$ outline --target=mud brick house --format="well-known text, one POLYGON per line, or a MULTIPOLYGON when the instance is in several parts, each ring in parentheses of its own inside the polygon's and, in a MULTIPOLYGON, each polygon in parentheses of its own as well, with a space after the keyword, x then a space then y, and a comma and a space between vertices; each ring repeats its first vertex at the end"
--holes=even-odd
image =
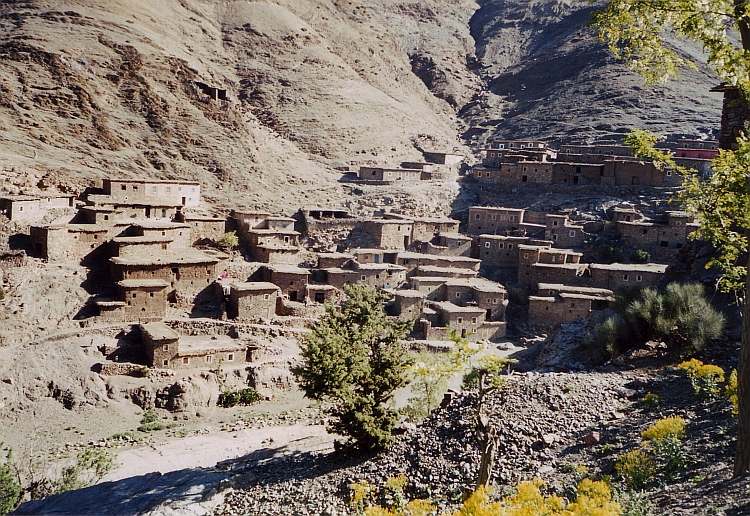
POLYGON ((519 266, 519 245, 525 245, 540 246, 546 248, 550 248, 554 242, 551 241, 536 239, 529 237, 524 237, 484 234, 481 234, 478 239, 478 245, 476 250, 476 254, 481 260, 483 267, 515 268, 519 266))
POLYGON ((633 157, 632 149, 628 146, 609 142, 607 143, 600 143, 591 145, 585 144, 565 144, 561 145, 558 154, 558 160, 563 161, 570 161, 569 155, 581 155, 596 159, 602 160, 612 156, 629 157, 633 157))
POLYGON ((300 233, 294 230, 295 219, 287 217, 267 216, 261 222, 249 217, 244 217, 241 224, 238 224, 240 242, 248 246, 252 255, 257 259, 265 263, 282 263, 295 265, 298 261, 300 233))
POLYGON ((527 159, 531 161, 545 161, 556 156, 556 152, 548 147, 546 143, 541 141, 515 140, 501 140, 488 143, 485 149, 482 163, 484 167, 491 168, 499 168, 501 164, 513 159, 527 159))
POLYGON ((259 319, 257 318, 269 319, 275 315, 278 294, 280 289, 277 285, 267 282, 233 282, 228 285, 230 291, 227 303, 227 316, 231 318, 248 319, 259 319))
POLYGON ((196 207, 200 205, 200 183, 189 181, 141 180, 127 180, 103 179, 103 196, 95 199, 110 203, 128 205, 139 205, 159 207, 166 207, 183 206, 196 207))
POLYGON ((226 220, 219 218, 208 216, 204 216, 188 214, 184 214, 181 218, 182 222, 190 227, 190 241, 191 245, 201 242, 215 242, 221 239, 226 232, 226 220))
POLYGON ((655 286, 663 277, 667 269, 667 265, 648 263, 650 264, 627 264, 616 263, 612 264, 589 264, 590 278, 589 286, 608 289, 616 292, 621 289, 633 287, 646 287, 655 286))
POLYGON ((423 294, 427 300, 436 301, 440 301, 445 299, 442 287, 450 278, 434 276, 414 276, 409 279, 413 289, 423 294))
POLYGON ((346 262, 354 258, 353 254, 330 252, 332 253, 317 253, 318 260, 317 267, 321 269, 341 267, 346 262))
POLYGON ((341 290, 345 284, 363 284, 375 289, 389 289, 396 288, 406 281, 406 276, 405 267, 389 263, 361 263, 355 260, 351 260, 339 268, 328 268, 321 271, 322 275, 321 279, 323 283, 329 284, 341 290))
POLYGON ((359 181, 382 183, 392 183, 397 181, 402 182, 418 182, 423 179, 430 179, 427 173, 421 168, 394 168, 372 167, 361 166, 359 170, 358 177, 359 181))
POLYGON ((387 263, 396 264, 398 259, 399 251, 379 249, 362 248, 360 249, 356 249, 351 252, 356 261, 363 264, 372 263, 387 263))
POLYGON ((333 301, 337 298, 337 289, 331 285, 327 285, 307 284, 307 299, 315 303, 321 304, 333 301))
POLYGON ((604 165, 597 163, 567 162, 554 162, 552 168, 552 182, 555 184, 581 185, 600 184, 604 175, 604 165))
POLYGON ((583 246, 586 236, 583 226, 577 225, 570 221, 568 215, 546 214, 546 227, 544 237, 547 240, 552 241, 554 246, 564 248, 579 247, 583 246))
POLYGON ((634 159, 622 158, 614 158, 604 162, 604 171, 601 180, 601 184, 608 185, 625 186, 629 185, 636 186, 659 187, 676 187, 681 185, 682 181, 681 175, 669 169, 664 170, 660 170, 651 162, 647 162, 634 159))
POLYGON ((470 306, 482 309, 485 313, 484 318, 488 321, 499 321, 504 319, 505 309, 509 303, 506 297, 507 292, 502 285, 482 278, 466 278, 464 279, 450 279, 443 284, 440 289, 443 299, 459 306, 470 306))
POLYGON ((166 316, 166 310, 168 303, 167 296, 171 286, 166 281, 159 279, 129 279, 118 282, 120 293, 120 300, 125 302, 124 313, 126 321, 138 321, 142 322, 160 320, 166 316))
POLYGON ((368 232, 373 241, 373 246, 382 249, 394 249, 399 250, 408 249, 412 242, 413 222, 404 220, 395 220, 378 219, 366 221, 362 224, 363 228, 368 232))
POLYGON ((112 274, 114 281, 130 280, 159 279, 167 282, 170 286, 170 292, 175 292, 186 295, 194 295, 199 293, 210 286, 217 276, 217 265, 228 257, 223 253, 215 251, 202 251, 195 249, 180 249, 178 254, 165 254, 128 257, 116 257, 110 258, 112 274))
POLYGON ((543 283, 538 285, 538 295, 529 297, 529 309, 528 319, 531 324, 557 324, 568 323, 579 317, 585 319, 589 316, 592 311, 606 309, 615 299, 612 290, 586 287, 579 287, 557 284, 547 284, 543 283))
POLYGON ((464 156, 458 154, 454 154, 442 152, 423 152, 423 156, 425 160, 431 163, 442 165, 451 166, 460 165, 464 160, 464 156))
POLYGON ((32 196, 24 195, 13 195, 0 198, 0 212, 10 220, 16 222, 37 222, 42 220, 49 212, 49 210, 71 208, 75 205, 73 196, 60 194, 58 195, 32 196))
POLYGON ((244 234, 251 229, 260 228, 267 218, 271 216, 271 214, 266 212, 248 211, 232 210, 230 213, 230 219, 233 220, 237 228, 238 235, 244 234))
POLYGON ((411 242, 427 242, 433 240, 439 233, 457 233, 459 229, 459 221, 445 217, 434 217, 430 218, 420 217, 407 217, 402 215, 391 213, 385 213, 383 219, 392 220, 403 221, 412 225, 411 242))
POLYGON ((79 261, 95 259, 106 251, 109 227, 93 224, 63 224, 59 225, 39 226, 31 226, 30 231, 31 244, 36 252, 49 261, 59 261, 72 260, 79 261))
POLYGON ((471 306, 459 306, 446 301, 440 302, 425 302, 425 307, 423 311, 423 317, 419 322, 425 340, 448 340, 448 328, 454 329, 463 337, 470 341, 485 340, 496 340, 505 336, 505 323, 500 321, 490 322, 484 320, 485 311, 480 308, 471 306))
POLYGON ((457 232, 442 233, 442 231, 430 241, 423 243, 421 249, 422 253, 427 254, 447 256, 471 256, 472 244, 472 238, 457 232))
POLYGON ((482 262, 475 258, 460 256, 452 256, 432 255, 410 252, 399 252, 396 263, 405 268, 407 272, 407 276, 412 275, 419 266, 430 266, 442 268, 452 268, 465 269, 473 271, 478 271, 482 262))
POLYGON ((665 221, 651 221, 637 220, 633 221, 617 220, 617 228, 626 245, 631 248, 645 250, 658 259, 672 260, 676 251, 688 243, 690 234, 698 229, 699 225, 693 222, 693 217, 683 211, 667 211, 665 221))
POLYGON ((629 222, 637 222, 642 220, 643 218, 642 214, 632 207, 624 206, 613 207, 612 215, 612 219, 615 223, 619 223, 620 221, 629 222))
POLYGON ((474 206, 469 208, 469 216, 467 232, 472 235, 489 234, 505 234, 506 231, 519 229, 524 220, 524 209, 520 209, 500 207, 484 207, 474 206))
POLYGON ((546 245, 536 245, 518 244, 518 283, 525 286, 530 286, 535 285, 539 280, 537 275, 541 274, 554 273, 555 268, 550 271, 546 269, 539 269, 535 271, 536 265, 575 265, 575 269, 560 269, 561 273, 569 277, 573 270, 578 271, 582 253, 576 252, 570 249, 565 249, 553 248, 546 245))
POLYGON ((419 317, 423 309, 426 296, 424 293, 417 290, 406 289, 404 290, 396 290, 394 293, 393 313, 403 319, 415 319, 419 317))
POLYGON ((361 224, 362 220, 351 215, 347 210, 336 208, 325 208, 314 207, 301 209, 305 236, 311 239, 324 239, 330 235, 336 235, 350 232, 361 224))
POLYGON ((427 276, 449 278, 472 278, 478 276, 478 270, 455 267, 443 267, 428 265, 421 265, 412 271, 412 276, 427 276))
POLYGON ((154 237, 150 236, 136 236, 132 237, 114 237, 112 240, 112 256, 127 258, 128 257, 140 257, 146 255, 156 255, 161 253, 168 254, 174 249, 172 238, 158 236, 154 237))
POLYGON ((149 220, 133 222, 127 232, 135 236, 140 236, 150 238, 156 238, 161 237, 170 239, 172 248, 188 248, 192 246, 190 226, 184 223, 180 223, 167 221, 149 220))
POLYGON ((474 167, 472 170, 472 176, 478 181, 483 183, 502 184, 519 184, 523 183, 552 184, 553 180, 553 164, 545 161, 536 161, 522 160, 515 162, 508 162, 500 163, 497 168, 474 167))
POLYGON ((165 324, 160 322, 145 323, 139 326, 150 367, 168 369, 187 369, 194 368, 215 369, 220 362, 225 367, 240 366, 246 364, 247 345, 243 343, 225 335, 199 336, 182 336, 165 324))
POLYGON ((519 267, 519 284, 532 288, 536 287, 540 283, 560 283, 573 286, 591 286, 591 279, 587 264, 573 263, 534 263, 531 267, 527 276, 519 267))
POLYGON ((280 290, 282 295, 287 296, 290 301, 303 301, 305 295, 310 273, 310 269, 302 268, 294 266, 281 264, 270 264, 262 267, 261 273, 264 280, 277 286, 280 290))

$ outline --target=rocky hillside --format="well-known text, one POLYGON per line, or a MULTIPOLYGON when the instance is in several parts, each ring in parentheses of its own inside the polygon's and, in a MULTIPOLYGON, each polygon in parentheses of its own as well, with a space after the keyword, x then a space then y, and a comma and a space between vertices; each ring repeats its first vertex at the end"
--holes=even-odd
MULTIPOLYGON (((704 71, 686 73, 681 82, 646 91, 640 80, 614 62, 583 26, 592 8, 587 0, 375 0, 364 4, 342 0, 209 1, 195 0, 72 2, 46 0, 14 0, 0 3, 0 158, 9 191, 49 186, 77 192, 106 175, 197 179, 203 182, 208 201, 227 206, 239 204, 290 211, 302 204, 317 204, 346 197, 337 167, 367 163, 396 164, 420 158, 419 149, 460 150, 487 137, 591 137, 643 126, 667 133, 703 133, 718 125, 719 98, 706 92, 717 81, 704 71), (229 102, 209 101, 196 82, 228 90, 229 102)), ((699 49, 684 47, 681 51, 699 59, 699 49)))

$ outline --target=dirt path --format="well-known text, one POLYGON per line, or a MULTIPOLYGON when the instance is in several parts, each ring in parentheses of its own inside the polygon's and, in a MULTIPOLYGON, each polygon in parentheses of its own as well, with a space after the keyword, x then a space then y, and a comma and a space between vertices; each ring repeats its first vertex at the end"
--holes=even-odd
POLYGON ((219 432, 182 438, 155 445, 126 450, 117 455, 116 460, 119 466, 103 478, 102 482, 114 481, 155 472, 166 473, 186 469, 201 467, 211 467, 222 461, 234 459, 265 450, 269 450, 269 456, 301 451, 324 450, 333 448, 334 436, 327 433, 324 426, 320 425, 299 425, 282 426, 243 430, 235 432, 219 432))

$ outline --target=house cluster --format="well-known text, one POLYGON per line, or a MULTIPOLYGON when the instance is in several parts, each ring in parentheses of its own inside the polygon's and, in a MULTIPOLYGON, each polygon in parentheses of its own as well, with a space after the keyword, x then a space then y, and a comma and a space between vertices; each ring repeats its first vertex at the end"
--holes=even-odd
POLYGON ((429 181, 435 179, 439 176, 438 172, 445 167, 454 167, 463 161, 463 155, 437 152, 423 152, 425 162, 402 162, 399 167, 392 168, 372 166, 361 166, 356 177, 357 182, 381 185, 387 185, 405 183, 417 183, 421 181, 429 181))
POLYGON ((568 322, 578 317, 586 317, 594 310, 606 308, 617 290, 633 287, 655 286, 663 277, 668 265, 688 242, 688 236, 698 227, 686 212, 667 211, 663 220, 648 220, 635 209, 628 207, 615 207, 612 211, 613 229, 625 249, 646 251, 648 263, 582 263, 583 253, 593 247, 588 243, 592 236, 585 231, 584 226, 571 220, 569 214, 551 214, 504 207, 475 207, 469 209, 468 233, 473 239, 473 256, 482 260, 482 269, 504 277, 515 286, 524 289, 529 295, 528 321, 534 326, 568 322))
MULTIPOLYGON (((488 143, 484 152, 482 163, 472 168, 471 176, 481 183, 508 184, 531 183, 549 185, 582 185, 669 187, 681 186, 682 176, 669 168, 661 169, 649 160, 634 157, 629 147, 611 142, 603 142, 591 145, 561 145, 559 149, 551 149, 546 142, 536 141, 501 140, 488 143)), ((673 153, 676 164, 695 169, 702 174, 708 173, 711 159, 718 153, 717 141, 681 140, 663 147, 673 153)))

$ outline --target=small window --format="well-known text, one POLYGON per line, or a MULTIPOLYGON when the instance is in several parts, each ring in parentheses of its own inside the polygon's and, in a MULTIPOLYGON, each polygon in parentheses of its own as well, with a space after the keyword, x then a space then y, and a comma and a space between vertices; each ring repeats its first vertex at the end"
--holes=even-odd
POLYGON ((183 365, 188 365, 189 363, 189 357, 183 357, 182 362, 183 365))
POLYGON ((366 280, 366 276, 364 275, 362 275, 361 278, 362 281, 365 281, 366 280))
POLYGON ((496 220, 496 214, 492 214, 491 216, 491 220, 496 220))
POLYGON ((169 346, 168 344, 164 344, 166 345, 162 345, 164 346, 162 347, 163 351, 169 351, 169 346))
POLYGON ((491 242, 485 242, 484 245, 485 248, 490 248, 491 246, 491 242))
POLYGON ((457 319, 457 323, 460 324, 464 323, 463 322, 463 318, 461 317, 460 317, 457 319))
POLYGON ((154 294, 155 293, 151 292, 150 291, 149 296, 153 298, 154 296, 154 294))
POLYGON ((460 298, 460 294, 461 296, 460 292, 456 292, 456 293, 455 297, 458 298, 460 298))
POLYGON ((629 281, 629 276, 628 274, 624 274, 623 277, 623 281, 629 281))
POLYGON ((264 294, 264 300, 268 300, 270 299, 270 295, 268 294, 264 294))
POLYGON ((498 244, 498 248, 501 249, 505 248, 504 247, 504 242, 503 244, 502 242, 498 244))
POLYGON ((524 253, 524 256, 523 254, 524 259, 528 259, 529 257, 529 253, 524 253))
POLYGON ((509 217, 509 221, 515 221, 515 217, 516 216, 512 215, 509 217))
POLYGON ((169 361, 166 359, 164 359, 163 362, 163 366, 167 366, 169 365, 169 361))
POLYGON ((205 358, 206 363, 210 363, 212 362, 212 358, 214 358, 210 355, 207 355, 205 358))
POLYGON ((137 191, 138 189, 137 185, 133 185, 133 188, 132 186, 133 191, 137 191))
POLYGON ((127 186, 124 184, 121 185, 121 190, 124 191, 126 191, 127 186))
POLYGON ((642 275, 636 275, 636 280, 637 282, 641 282, 643 278, 642 275))
POLYGON ((136 298, 136 293, 133 293, 132 296, 132 298, 136 298))
POLYGON ((558 221, 556 220, 553 221, 553 226, 558 226, 558 221))
POLYGON ((513 244, 512 243, 508 243, 508 249, 512 249, 513 248, 513 244))
POLYGON ((498 304, 498 299, 496 298, 494 299, 493 300, 493 304, 498 304))
MULTIPOLYGON (((490 177, 490 172, 488 172, 486 173, 486 177, 490 178, 488 177, 490 177)), ((481 173, 480 174, 481 176, 481 173)))
POLYGON ((475 219, 478 220, 480 219, 480 214, 478 213, 475 214, 475 219))
POLYGON ((234 355, 233 353, 229 353, 228 355, 227 353, 227 360, 228 362, 232 362, 234 359, 234 355))
POLYGON ((474 316, 471 320, 473 324, 476 324, 477 320, 476 316, 475 318, 474 316))
POLYGON ((154 184, 151 188, 151 193, 156 194, 157 192, 157 186, 155 185, 154 184))
POLYGON ((168 186, 166 187, 165 188, 165 193, 170 194, 171 192, 171 188, 172 187, 168 186))
POLYGON ((575 237, 576 235, 575 231, 570 231, 569 234, 570 237, 575 237))
POLYGON ((104 215, 104 219, 105 221, 109 220, 109 216, 108 215, 104 215))

